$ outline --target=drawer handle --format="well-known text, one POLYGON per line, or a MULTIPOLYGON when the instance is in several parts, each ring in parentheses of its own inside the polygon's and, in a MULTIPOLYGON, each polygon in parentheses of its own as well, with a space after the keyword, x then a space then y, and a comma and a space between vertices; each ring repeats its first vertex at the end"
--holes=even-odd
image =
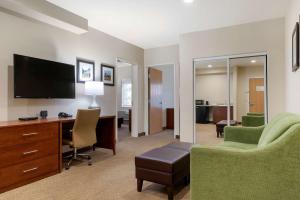
POLYGON ((38 133, 29 133, 21 135, 24 137, 31 136, 38 135, 38 133))
POLYGON ((23 169, 23 173, 28 173, 34 171, 38 169, 38 167, 35 167, 30 169, 24 170, 23 169))
POLYGON ((23 155, 27 155, 37 153, 39 151, 37 150, 31 150, 33 151, 23 152, 23 155))

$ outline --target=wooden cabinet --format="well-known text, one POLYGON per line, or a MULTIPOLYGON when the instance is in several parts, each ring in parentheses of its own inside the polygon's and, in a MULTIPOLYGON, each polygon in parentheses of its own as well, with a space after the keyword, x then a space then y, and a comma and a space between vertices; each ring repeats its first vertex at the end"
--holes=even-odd
POLYGON ((166 111, 166 128, 169 129, 174 129, 174 108, 167 108, 166 111))
MULTIPOLYGON (((215 124, 223 120, 227 120, 227 106, 214 106, 213 109, 213 121, 215 124)), ((230 114, 231 112, 230 117, 232 121, 233 118, 233 106, 231 106, 230 109, 230 114)))
POLYGON ((54 122, 52 123, 28 124, 17 123, 6 126, 0 126, 0 192, 40 179, 59 172, 60 163, 59 162, 59 122, 54 122))

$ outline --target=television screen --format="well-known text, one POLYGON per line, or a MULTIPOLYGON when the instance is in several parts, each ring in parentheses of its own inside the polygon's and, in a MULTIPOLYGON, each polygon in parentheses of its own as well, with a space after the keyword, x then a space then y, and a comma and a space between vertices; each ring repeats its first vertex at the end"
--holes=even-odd
POLYGON ((65 64, 31 57, 14 54, 14 94, 15 98, 61 98, 70 99, 75 98, 75 69, 74 65, 65 64))

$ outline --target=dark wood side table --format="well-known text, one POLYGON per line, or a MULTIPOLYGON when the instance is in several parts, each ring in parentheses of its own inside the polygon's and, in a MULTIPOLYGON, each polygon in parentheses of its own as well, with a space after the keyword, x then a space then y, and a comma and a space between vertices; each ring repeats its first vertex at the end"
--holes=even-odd
MULTIPOLYGON (((219 121, 216 125, 216 130, 218 139, 219 137, 223 137, 224 129, 224 127, 228 125, 227 122, 227 120, 221 120, 223 121, 219 121)), ((230 120, 230 126, 235 126, 237 125, 237 121, 233 120, 230 120)))
POLYGON ((167 108, 166 111, 166 128, 169 129, 174 129, 174 108, 167 108))
MULTIPOLYGON (((212 107, 213 117, 213 122, 216 124, 221 121, 227 119, 227 106, 223 106, 217 105, 218 106, 214 106, 212 107)), ((232 121, 233 117, 233 106, 230 106, 230 118, 232 121)))

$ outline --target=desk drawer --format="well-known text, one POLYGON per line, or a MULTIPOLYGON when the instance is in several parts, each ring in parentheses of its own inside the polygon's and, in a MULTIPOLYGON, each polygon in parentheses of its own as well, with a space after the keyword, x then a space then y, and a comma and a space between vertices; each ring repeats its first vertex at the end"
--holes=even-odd
POLYGON ((17 184, 35 179, 35 178, 42 177, 48 174, 49 173, 57 171, 58 173, 58 155, 53 155, 47 157, 32 161, 0 169, 0 189, 7 188, 5 187, 9 187, 12 185, 17 184))
POLYGON ((13 146, 5 147, 0 148, 0 168, 14 164, 21 163, 40 158, 50 155, 58 154, 59 146, 58 137, 55 139, 49 139, 32 143, 22 144, 17 145, 13 146))
POLYGON ((18 144, 22 144, 34 142, 46 139, 57 138, 59 134, 59 123, 46 123, 44 124, 38 124, 19 126, 12 127, 0 128, 0 147, 8 146, 12 146, 18 144))

